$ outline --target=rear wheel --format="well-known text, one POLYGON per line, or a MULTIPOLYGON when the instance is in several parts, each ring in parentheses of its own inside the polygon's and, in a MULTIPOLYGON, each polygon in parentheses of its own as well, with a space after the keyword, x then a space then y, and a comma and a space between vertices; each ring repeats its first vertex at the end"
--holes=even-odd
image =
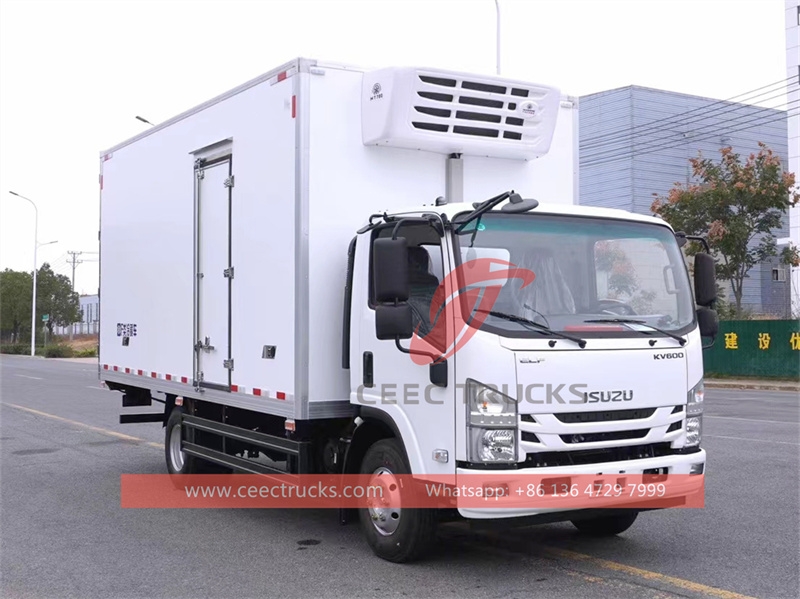
POLYGON ((182 449, 183 431, 181 421, 181 414, 185 412, 183 406, 176 406, 171 412, 167 422, 165 433, 165 454, 168 472, 172 474, 230 474, 231 470, 221 465, 209 462, 203 459, 189 455, 182 449))
POLYGON ((171 474, 191 474, 196 472, 196 458, 187 454, 181 448, 183 436, 181 417, 184 410, 181 406, 176 406, 170 414, 165 429, 165 454, 168 472, 171 474))
POLYGON ((638 516, 638 512, 622 512, 624 513, 614 515, 588 519, 578 520, 573 520, 572 523, 580 532, 592 536, 600 537, 613 536, 622 533, 632 526, 638 516))
POLYGON ((399 563, 412 561, 422 556, 429 550, 435 538, 438 521, 436 511, 429 509, 419 509, 401 508, 396 501, 390 501, 387 496, 398 497, 397 491, 400 486, 395 475, 410 473, 401 443, 395 439, 385 439, 377 442, 368 449, 362 463, 361 473, 373 475, 376 483, 390 492, 384 494, 384 503, 377 499, 371 507, 358 510, 362 529, 368 543, 376 555, 388 561, 399 563))

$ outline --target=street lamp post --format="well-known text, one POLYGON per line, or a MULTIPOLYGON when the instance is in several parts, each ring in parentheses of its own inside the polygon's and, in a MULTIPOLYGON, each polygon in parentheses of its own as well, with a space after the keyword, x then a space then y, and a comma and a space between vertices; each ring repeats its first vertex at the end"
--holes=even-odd
POLYGON ((36 313, 37 279, 37 251, 40 246, 56 243, 56 241, 49 242, 42 244, 38 244, 38 210, 36 205, 31 199, 24 196, 13 191, 9 191, 9 193, 27 201, 33 206, 35 213, 34 240, 34 258, 33 279, 32 302, 31 337, 31 357, 35 356, 36 313))
POLYGON ((497 29, 496 36, 496 74, 499 75, 501 74, 501 28, 500 9, 499 0, 494 0, 496 7, 496 25, 497 29))

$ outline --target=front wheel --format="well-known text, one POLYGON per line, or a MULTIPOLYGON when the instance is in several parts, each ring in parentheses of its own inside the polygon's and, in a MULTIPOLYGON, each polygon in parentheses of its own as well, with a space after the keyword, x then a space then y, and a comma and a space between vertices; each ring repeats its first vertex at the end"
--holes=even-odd
POLYGON ((625 512, 621 514, 581 520, 573 520, 572 523, 579 531, 590 536, 601 537, 613 536, 622 533, 632 526, 638 516, 638 512, 625 512))
MULTIPOLYGON (((429 550, 435 539, 438 520, 436 512, 430 509, 409 509, 394 505, 391 501, 382 502, 378 499, 371 507, 359 509, 359 517, 362 529, 368 543, 377 556, 388 561, 399 563, 412 561, 422 556, 429 550)), ((362 462, 361 473, 373 476, 381 487, 395 491, 398 485, 395 474, 408 474, 410 470, 406 460, 402 446, 396 439, 385 439, 377 442, 368 449, 362 462)), ((391 495, 397 498, 397 492, 391 495)))

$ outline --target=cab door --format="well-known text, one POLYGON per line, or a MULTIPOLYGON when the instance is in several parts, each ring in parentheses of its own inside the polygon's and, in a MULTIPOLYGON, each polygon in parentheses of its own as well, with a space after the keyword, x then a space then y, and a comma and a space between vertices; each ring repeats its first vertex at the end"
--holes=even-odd
MULTIPOLYGON (((363 233, 358 237, 354 267, 354 292, 352 300, 353 339, 358 341, 351 350, 351 402, 363 407, 362 413, 390 419, 391 424, 402 438, 413 474, 455 474, 455 388, 454 384, 455 356, 447 360, 447 386, 432 383, 430 366, 414 360, 412 355, 398 348, 395 340, 379 340, 376 335, 376 303, 373 290, 372 261, 375 240, 393 236, 396 223, 392 222, 363 233)), ((434 339, 452 334, 452 323, 430 317, 435 292, 450 271, 450 259, 440 232, 423 219, 409 219, 396 228, 397 237, 404 237, 407 242, 410 266, 408 303, 412 306, 414 328, 423 342, 415 341, 415 348, 426 348, 433 354, 441 354, 441 339, 434 339)), ((411 345, 411 339, 399 340, 399 345, 407 351, 411 345)), ((449 318, 450 311, 441 310, 437 318, 449 318)))

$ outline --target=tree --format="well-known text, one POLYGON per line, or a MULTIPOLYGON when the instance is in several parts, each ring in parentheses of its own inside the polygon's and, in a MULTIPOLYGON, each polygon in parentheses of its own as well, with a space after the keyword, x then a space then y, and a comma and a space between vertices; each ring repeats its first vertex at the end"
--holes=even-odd
MULTIPOLYGON (((729 147, 720 150, 721 158, 718 163, 701 156, 690 159, 693 175, 696 181, 687 185, 676 183, 666 196, 656 194, 651 209, 672 225, 675 230, 706 237, 717 262, 718 279, 730 281, 735 300, 736 312, 740 315, 744 281, 753 267, 768 258, 777 255, 776 241, 772 231, 781 226, 782 216, 800 200, 800 193, 795 187, 795 174, 782 171, 780 159, 763 143, 759 142, 759 152, 749 156, 745 162, 729 147)), ((788 245, 781 253, 781 262, 795 266, 800 265, 800 255, 796 246, 788 245)), ((700 249, 693 244, 688 254, 696 253, 700 249)))
POLYGON ((22 333, 30 326, 32 295, 32 274, 25 272, 21 272, 5 269, 0 275, 0 336, 10 339, 12 343, 20 342, 22 333))
POLYGON ((49 264, 45 262, 38 271, 37 290, 37 322, 44 315, 50 315, 46 325, 51 336, 54 326, 66 326, 80 320, 81 314, 79 295, 72 291, 71 281, 67 276, 54 273, 49 264))

